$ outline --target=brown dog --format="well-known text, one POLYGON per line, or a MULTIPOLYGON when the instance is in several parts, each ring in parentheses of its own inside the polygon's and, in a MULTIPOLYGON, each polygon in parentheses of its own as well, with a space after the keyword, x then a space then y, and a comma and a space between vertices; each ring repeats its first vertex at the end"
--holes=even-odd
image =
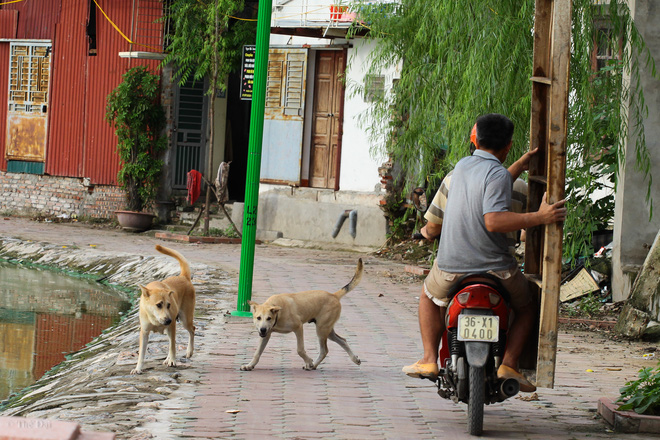
POLYGON ((169 340, 169 353, 163 364, 170 366, 176 366, 176 320, 180 319, 182 325, 189 333, 188 347, 186 353, 186 358, 190 358, 193 354, 195 325, 194 327, 193 322, 195 303, 195 290, 192 284, 190 267, 186 259, 176 251, 156 244, 157 251, 178 260, 181 268, 180 275, 170 277, 162 281, 153 281, 145 286, 139 285, 142 291, 139 308, 140 330, 139 353, 137 367, 130 374, 138 374, 142 372, 146 348, 150 332, 167 333, 169 340))
POLYGON ((273 332, 282 333, 294 332, 297 338, 297 353, 305 360, 304 370, 314 370, 321 363, 328 353, 327 340, 329 339, 337 343, 346 351, 353 362, 358 365, 361 363, 358 357, 352 352, 345 339, 335 333, 334 326, 340 316, 341 310, 340 299, 357 285, 361 278, 363 270, 363 262, 359 259, 354 277, 347 285, 334 293, 318 290, 274 295, 261 305, 249 300, 253 316, 253 321, 261 339, 257 351, 249 364, 241 365, 240 370, 247 371, 252 370, 258 362, 273 332), (320 347, 320 352, 315 362, 307 355, 304 348, 303 327, 304 323, 315 323, 320 347))

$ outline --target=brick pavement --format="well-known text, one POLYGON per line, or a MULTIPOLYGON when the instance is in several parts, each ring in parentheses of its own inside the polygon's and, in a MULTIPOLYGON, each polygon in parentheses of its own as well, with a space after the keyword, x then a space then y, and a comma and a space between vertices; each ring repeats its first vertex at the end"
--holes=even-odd
MULTIPOLYGON (((431 382, 409 378, 400 372, 401 367, 417 359, 421 352, 416 313, 420 281, 404 274, 402 264, 379 260, 366 254, 261 245, 256 250, 253 299, 260 302, 275 293, 319 288, 335 291, 351 279, 358 256, 365 259, 365 274, 359 286, 342 299, 343 311, 336 328, 363 362, 357 367, 336 344, 329 342, 329 355, 316 371, 302 371, 302 361, 295 351, 295 335, 274 335, 254 371, 241 372, 238 367, 251 359, 258 341, 250 320, 225 316, 213 321, 199 338, 204 340, 203 349, 195 353, 192 364, 200 378, 196 392, 179 411, 177 418, 155 438, 245 439, 268 438, 299 439, 451 439, 471 438, 466 433, 466 407, 439 398, 431 382)), ((596 412, 598 397, 617 396, 619 387, 642 367, 655 365, 654 361, 642 358, 643 344, 610 342, 598 334, 560 332, 555 390, 539 389, 537 401, 526 401, 516 398, 485 408, 485 438, 508 439, 590 439, 621 438, 620 434, 612 433, 596 412)), ((100 250, 153 254, 153 244, 163 242, 145 234, 127 234, 119 231, 68 225, 41 224, 13 218, 7 221, 0 220, 0 234, 56 243, 84 246, 94 242, 100 250)), ((170 243, 194 262, 220 266, 237 278, 240 255, 240 245, 195 245, 170 243)), ((306 349, 312 358, 318 351, 313 326, 306 326, 306 349)), ((652 436, 625 434, 627 440, 645 439, 652 436)))

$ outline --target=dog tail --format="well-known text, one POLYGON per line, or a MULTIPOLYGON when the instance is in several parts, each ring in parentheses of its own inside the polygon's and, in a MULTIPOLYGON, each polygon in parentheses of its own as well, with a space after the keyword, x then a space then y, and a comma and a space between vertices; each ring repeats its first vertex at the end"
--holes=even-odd
POLYGON ((361 258, 359 258, 357 266, 356 271, 353 277, 349 283, 333 294, 341 299, 342 297, 357 286, 361 279, 363 272, 363 263, 361 258))
POLYGON ((180 253, 176 251, 160 245, 156 245, 155 248, 158 252, 172 257, 178 260, 181 268, 181 272, 180 276, 182 276, 191 281, 191 272, 190 267, 187 261, 180 253))

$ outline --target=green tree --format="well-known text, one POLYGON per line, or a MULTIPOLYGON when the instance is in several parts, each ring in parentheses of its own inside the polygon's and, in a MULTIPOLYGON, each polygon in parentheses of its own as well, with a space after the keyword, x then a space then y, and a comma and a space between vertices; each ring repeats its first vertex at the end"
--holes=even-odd
POLYGON ((150 72, 145 66, 130 68, 123 76, 123 81, 108 95, 105 116, 106 120, 114 125, 118 140, 117 151, 121 161, 121 167, 117 176, 118 182, 127 193, 127 210, 140 212, 155 200, 162 164, 158 156, 167 148, 166 138, 162 132, 165 121, 165 114, 160 102, 160 85, 159 76, 150 72))
MULTIPOLYGON (((206 177, 209 182, 213 182, 213 146, 215 137, 213 120, 215 115, 215 97, 218 90, 226 91, 228 75, 240 66, 243 45, 254 43, 256 32, 256 21, 249 18, 238 18, 246 15, 243 0, 175 0, 171 3, 169 16, 172 28, 167 49, 168 54, 162 64, 173 63, 176 68, 176 73, 180 84, 184 84, 191 75, 196 80, 210 79, 208 93, 210 97, 209 115, 210 131, 208 146, 206 177)), ((204 234, 208 234, 209 220, 208 214, 211 191, 207 185, 205 209, 204 234)), ((247 10, 247 15, 251 17, 251 12, 247 10)))
MULTIPOLYGON (((377 48, 371 55, 367 75, 378 74, 393 64, 401 63, 401 74, 392 91, 374 104, 363 116, 370 124, 364 126, 375 138, 387 138, 387 142, 378 146, 379 153, 389 155, 410 173, 406 177, 411 185, 419 185, 428 177, 433 188, 457 160, 468 154, 468 134, 477 116, 494 111, 509 116, 516 126, 509 162, 528 150, 530 114, 534 16, 534 0, 441 0, 434 2, 419 0, 402 0, 400 4, 354 4, 363 23, 369 30, 367 37, 377 41, 377 48)), ((641 121, 645 110, 643 96, 636 79, 642 66, 650 66, 655 75, 654 63, 636 30, 625 1, 613 0, 607 5, 595 5, 593 0, 573 0, 573 13, 568 132, 568 172, 569 218, 566 223, 566 253, 572 257, 588 254, 593 231, 609 221, 613 213, 613 198, 592 203, 590 196, 600 187, 614 184, 618 168, 623 160, 624 144, 628 129, 621 103, 629 100, 632 120, 641 121), (592 63, 595 43, 610 48, 616 57, 596 72, 592 63), (621 81, 622 73, 630 74, 632 87, 621 81), (607 33, 601 31, 597 23, 607 23, 607 33)), ((639 134, 636 149, 638 167, 650 181, 650 163, 643 136, 643 123, 629 128, 639 134)), ((349 90, 363 94, 364 84, 349 84, 349 90)))

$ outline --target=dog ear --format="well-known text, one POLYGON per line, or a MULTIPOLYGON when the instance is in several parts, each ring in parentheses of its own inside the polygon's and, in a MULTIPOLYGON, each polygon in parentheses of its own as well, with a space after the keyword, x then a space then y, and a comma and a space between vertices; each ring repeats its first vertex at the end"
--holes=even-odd
POLYGON ((279 306, 272 306, 270 309, 270 311, 274 314, 275 314, 281 310, 281 307, 279 306))
POLYGON ((142 295, 143 295, 148 298, 150 295, 149 291, 145 286, 141 285, 139 285, 140 289, 141 289, 142 295))
POLYGON ((171 298, 172 296, 174 293, 175 292, 170 290, 168 293, 168 294, 171 298))
POLYGON ((248 302, 247 300, 247 304, 251 306, 252 307, 257 307, 259 304, 253 301, 249 300, 248 302))

